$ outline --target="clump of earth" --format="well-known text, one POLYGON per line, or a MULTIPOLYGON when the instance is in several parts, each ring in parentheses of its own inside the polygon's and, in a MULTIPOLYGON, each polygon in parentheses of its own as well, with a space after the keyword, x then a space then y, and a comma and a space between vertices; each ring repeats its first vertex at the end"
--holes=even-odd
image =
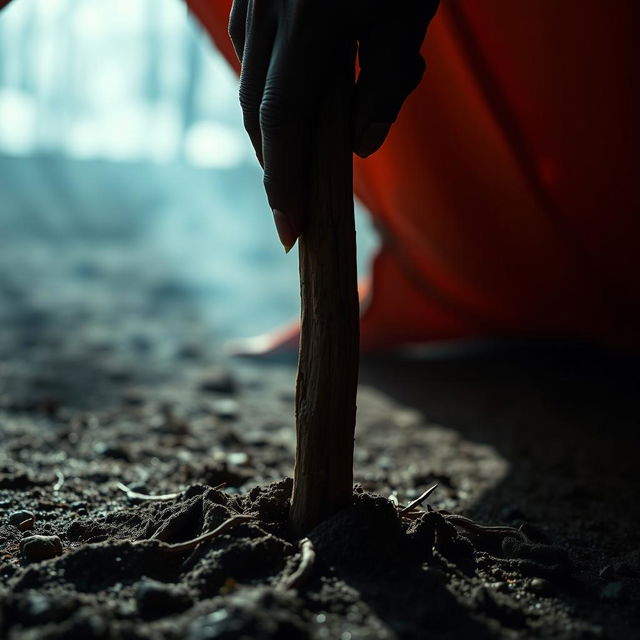
POLYGON ((533 415, 541 419, 556 391, 538 383, 531 403, 531 378, 520 379, 522 407, 502 406, 494 383, 515 366, 510 360, 416 363, 380 361, 365 365, 356 448, 356 484, 353 505, 319 525, 308 534, 309 557, 287 525, 293 450, 291 365, 213 365, 189 352, 157 366, 151 379, 136 370, 109 372, 91 394, 76 396, 83 383, 69 374, 49 381, 5 378, 0 467, 0 631, 8 640, 144 638, 341 638, 632 638, 637 631, 640 560, 634 495, 623 492, 601 495, 636 476, 629 452, 620 451, 596 433, 575 423, 553 433, 542 423, 537 431, 511 429, 503 416, 491 428, 466 422, 481 398, 490 407, 479 414, 518 416, 524 426, 533 415), (400 392, 387 393, 394 371, 422 386, 426 370, 456 379, 462 371, 481 387, 465 384, 459 405, 451 400, 441 378, 431 410, 465 427, 463 431, 431 421, 400 392), (606 456, 607 447, 618 456, 617 476, 609 476, 585 463, 606 456), (399 510, 434 482, 440 484, 425 504, 403 518, 399 510), (479 437, 482 432, 491 434, 492 444, 479 437), (482 381, 482 369, 496 378, 482 381))

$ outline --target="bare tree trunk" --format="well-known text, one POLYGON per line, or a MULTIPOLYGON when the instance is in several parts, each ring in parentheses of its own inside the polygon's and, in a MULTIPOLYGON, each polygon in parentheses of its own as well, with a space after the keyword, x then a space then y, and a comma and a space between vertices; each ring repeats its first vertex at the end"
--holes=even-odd
POLYGON ((303 535, 328 516, 351 503, 353 486, 353 456, 359 352, 359 308, 357 288, 355 227, 354 221, 351 104, 353 92, 354 59, 352 53, 345 56, 338 74, 333 76, 334 83, 321 106, 312 169, 311 203, 307 225, 299 241, 299 253, 302 317, 296 400, 297 447, 290 524, 295 533, 303 535))

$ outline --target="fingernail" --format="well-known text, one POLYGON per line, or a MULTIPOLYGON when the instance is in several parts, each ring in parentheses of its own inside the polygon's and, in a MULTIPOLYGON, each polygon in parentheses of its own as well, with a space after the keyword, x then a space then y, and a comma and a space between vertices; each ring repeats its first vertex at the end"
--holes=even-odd
POLYGON ((382 122, 380 123, 372 123, 360 136, 355 146, 355 153, 361 157, 365 158, 377 151, 383 143, 392 125, 390 122, 382 122))
POLYGON ((274 209, 273 211, 273 215, 276 228, 278 234, 281 242, 285 249, 285 253, 289 253, 298 238, 293 226, 284 212, 274 209))

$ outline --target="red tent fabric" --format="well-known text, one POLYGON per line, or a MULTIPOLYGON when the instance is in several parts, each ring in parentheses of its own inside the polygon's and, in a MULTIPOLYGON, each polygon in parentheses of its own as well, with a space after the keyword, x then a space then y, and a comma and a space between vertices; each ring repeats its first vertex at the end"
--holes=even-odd
MULTIPOLYGON (((531 3, 508 0, 444 0, 423 49, 428 66, 423 83, 408 101, 384 148, 372 158, 356 161, 356 192, 372 213, 382 233, 383 247, 376 259, 362 321, 362 348, 385 348, 405 343, 474 336, 507 336, 570 337, 627 346, 640 344, 640 170, 640 85, 638 81, 640 5, 636 0, 617 0, 614 5, 596 0, 537 0, 531 3)), ((229 0, 190 0, 189 4, 229 60, 238 67, 226 31, 229 0)))
MULTIPOLYGON (((368 160, 356 160, 355 191, 368 207, 381 231, 383 246, 375 261, 362 320, 362 348, 386 348, 401 344, 463 337, 494 336, 569 337, 629 347, 640 345, 640 155, 640 85, 638 81, 640 4, 637 0, 535 0, 443 0, 423 49, 428 66, 424 81, 408 101, 384 148, 368 160)), ((187 0, 190 7, 231 63, 238 66, 226 29, 231 0, 187 0)), ((274 345, 273 338, 255 343, 260 350, 274 345)))

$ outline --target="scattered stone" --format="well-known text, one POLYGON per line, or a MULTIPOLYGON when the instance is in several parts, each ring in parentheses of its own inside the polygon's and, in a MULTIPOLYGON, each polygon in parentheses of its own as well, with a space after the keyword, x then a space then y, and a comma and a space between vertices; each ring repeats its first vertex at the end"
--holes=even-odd
POLYGON ((63 546, 61 540, 58 536, 34 535, 23 539, 20 544, 20 549, 25 558, 35 562, 45 560, 56 557, 62 554, 63 550, 63 546))
POLYGON ((31 530, 35 523, 35 515, 33 512, 26 510, 19 510, 10 514, 8 518, 8 522, 22 531, 31 530))
POLYGON ((529 584, 529 590, 532 592, 542 596, 547 596, 553 594, 553 585, 549 580, 542 578, 537 577, 533 578, 529 584))

